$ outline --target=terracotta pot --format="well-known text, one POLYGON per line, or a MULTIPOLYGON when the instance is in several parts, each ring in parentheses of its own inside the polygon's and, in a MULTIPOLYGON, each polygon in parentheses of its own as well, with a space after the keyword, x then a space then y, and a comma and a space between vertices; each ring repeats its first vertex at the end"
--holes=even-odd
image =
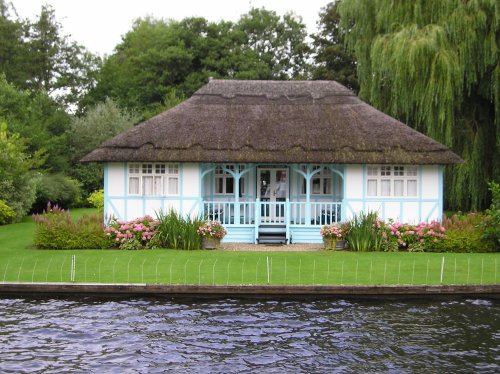
POLYGON ((207 237, 203 237, 202 240, 202 249, 216 249, 220 248, 220 244, 221 240, 219 238, 207 237))
POLYGON ((340 240, 334 237, 324 237, 323 239, 324 247, 325 249, 330 250, 342 250, 346 248, 346 245, 347 241, 345 240, 340 240))

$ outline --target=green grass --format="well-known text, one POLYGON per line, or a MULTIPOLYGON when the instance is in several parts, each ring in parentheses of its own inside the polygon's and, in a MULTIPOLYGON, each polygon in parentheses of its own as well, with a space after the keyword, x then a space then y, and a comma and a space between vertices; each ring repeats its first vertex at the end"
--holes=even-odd
MULTIPOLYGON (((500 254, 487 254, 449 253, 445 254, 425 253, 385 253, 375 252, 363 253, 322 251, 318 252, 249 252, 154 250, 130 251, 114 250, 37 250, 32 248, 32 233, 35 225, 30 217, 17 224, 0 227, 0 282, 70 282, 72 256, 75 256, 75 283, 153 283, 176 284, 268 284, 282 285, 283 284, 352 285, 441 284, 441 259, 445 258, 442 284, 493 284, 499 281, 500 254)), ((94 211, 90 209, 79 209, 72 212, 73 217, 94 211)))

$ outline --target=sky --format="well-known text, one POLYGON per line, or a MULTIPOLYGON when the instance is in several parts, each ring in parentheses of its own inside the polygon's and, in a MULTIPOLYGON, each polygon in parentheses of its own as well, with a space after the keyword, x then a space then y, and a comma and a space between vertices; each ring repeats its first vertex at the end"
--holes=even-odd
POLYGON ((122 35, 131 29, 134 19, 150 15, 157 18, 180 20, 187 17, 200 16, 214 22, 222 20, 237 21, 242 14, 246 13, 253 7, 276 11, 279 16, 291 11, 302 17, 309 34, 316 32, 319 11, 331 1, 325 0, 179 0, 44 0, 7 0, 13 3, 20 17, 34 20, 39 13, 42 5, 49 4, 55 9, 56 19, 63 25, 63 34, 71 35, 71 39, 84 46, 90 51, 102 55, 112 53, 114 48, 121 40, 122 35))

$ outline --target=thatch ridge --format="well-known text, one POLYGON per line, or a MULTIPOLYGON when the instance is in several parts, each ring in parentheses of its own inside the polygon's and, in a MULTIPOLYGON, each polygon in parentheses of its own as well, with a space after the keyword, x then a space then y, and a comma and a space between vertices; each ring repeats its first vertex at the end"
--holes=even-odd
POLYGON ((171 109, 158 115, 107 141, 82 159, 83 162, 99 161, 216 162, 296 163, 351 163, 452 164, 462 162, 460 158, 444 146, 363 102, 344 86, 332 81, 255 81, 211 80, 208 84, 199 89, 191 98, 171 109))

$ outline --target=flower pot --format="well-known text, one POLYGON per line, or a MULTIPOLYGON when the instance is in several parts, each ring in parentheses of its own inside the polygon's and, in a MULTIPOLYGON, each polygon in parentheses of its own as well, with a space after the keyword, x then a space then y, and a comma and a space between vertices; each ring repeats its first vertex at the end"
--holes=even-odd
POLYGON ((202 249, 216 249, 220 248, 220 241, 222 241, 218 238, 208 237, 203 237, 202 240, 202 249))
POLYGON ((330 250, 344 250, 346 247, 347 241, 345 240, 340 240, 335 237, 324 237, 323 239, 324 247, 325 249, 330 250))

